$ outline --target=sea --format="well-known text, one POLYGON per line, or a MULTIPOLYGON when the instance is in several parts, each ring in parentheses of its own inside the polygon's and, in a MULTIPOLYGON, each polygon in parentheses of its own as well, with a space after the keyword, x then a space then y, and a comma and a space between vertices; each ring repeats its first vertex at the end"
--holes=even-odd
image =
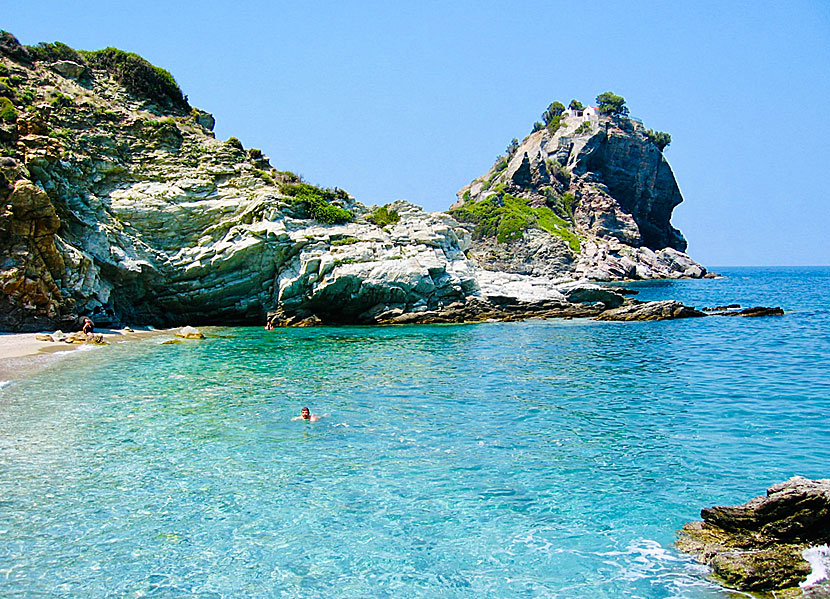
POLYGON ((445 325, 288 329, 208 328, 206 340, 165 345, 165 334, 61 356, 34 375, 5 382, 0 390, 0 598, 389 598, 724 599, 731 596, 706 578, 706 568, 675 549, 676 531, 708 506, 742 503, 791 476, 830 478, 830 267, 809 268, 722 268, 723 279, 629 282, 643 300, 674 298, 699 308, 727 304, 782 306, 786 315, 754 318, 716 316, 663 322, 597 322, 584 319, 445 325), (293 420, 305 405, 321 418, 315 423, 293 420))

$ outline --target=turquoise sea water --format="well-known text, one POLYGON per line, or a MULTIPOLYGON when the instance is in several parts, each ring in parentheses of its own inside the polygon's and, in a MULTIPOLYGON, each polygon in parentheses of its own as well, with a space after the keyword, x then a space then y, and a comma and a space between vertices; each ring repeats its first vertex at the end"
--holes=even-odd
POLYGON ((218 337, 180 345, 160 345, 162 337, 74 353, 35 376, 0 388, 0 597, 38 597, 557 598, 724 598, 728 595, 701 578, 701 569, 672 547, 676 529, 709 505, 742 502, 792 474, 829 478, 830 268, 808 269, 723 269, 727 279, 639 283, 641 299, 676 298, 699 307, 724 303, 780 305, 790 310, 785 316, 753 319, 715 317, 658 323, 602 323, 583 320, 378 328, 354 327, 266 331, 256 328, 214 329, 218 337), (326 417, 313 424, 290 421, 304 404, 326 417))

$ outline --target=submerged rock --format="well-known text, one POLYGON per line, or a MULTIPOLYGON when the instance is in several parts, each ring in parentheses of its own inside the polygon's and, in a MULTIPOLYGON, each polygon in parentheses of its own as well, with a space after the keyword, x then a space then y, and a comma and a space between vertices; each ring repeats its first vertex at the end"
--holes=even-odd
MULTIPOLYGON (((795 589, 813 570, 803 554, 810 547, 830 542, 830 479, 812 480, 797 476, 767 489, 767 496, 757 497, 739 506, 718 506, 700 511, 703 521, 688 523, 678 532, 677 548, 693 555, 701 562, 710 565, 714 579, 732 588, 750 591, 772 591, 789 588, 795 589)), ((819 590, 812 596, 817 596, 824 591, 819 590)))

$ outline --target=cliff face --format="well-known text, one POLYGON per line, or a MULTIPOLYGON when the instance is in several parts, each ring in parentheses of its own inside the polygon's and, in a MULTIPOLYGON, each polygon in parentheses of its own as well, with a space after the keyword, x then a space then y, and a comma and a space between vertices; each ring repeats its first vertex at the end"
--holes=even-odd
MULTIPOLYGON (((181 94, 169 88, 169 75, 141 61, 147 80, 125 79, 121 71, 92 53, 82 55, 62 46, 49 46, 47 55, 21 46, 7 33, 0 44, 0 64, 13 114, 0 125, 3 156, 0 162, 0 328, 8 330, 72 329, 80 315, 91 314, 100 325, 110 322, 155 324, 263 322, 267 311, 278 310, 287 317, 315 316, 334 321, 371 321, 371 315, 390 309, 425 310, 458 300, 478 290, 464 251, 469 236, 452 218, 402 203, 396 205, 399 221, 380 227, 366 220, 371 211, 341 191, 324 191, 302 183, 293 173, 276 171, 258 150, 245 151, 237 140, 215 140, 211 115, 187 106, 181 94)), ((108 54, 136 62, 136 56, 108 54)))
POLYGON ((706 271, 683 253, 687 244, 681 233, 670 224, 672 210, 683 200, 669 164, 639 122, 625 118, 601 116, 592 119, 566 115, 553 133, 544 128, 531 134, 506 157, 500 158, 489 172, 458 192, 458 200, 450 213, 474 226, 475 238, 471 251, 486 268, 551 276, 576 275, 597 279, 687 277, 702 277, 706 271))

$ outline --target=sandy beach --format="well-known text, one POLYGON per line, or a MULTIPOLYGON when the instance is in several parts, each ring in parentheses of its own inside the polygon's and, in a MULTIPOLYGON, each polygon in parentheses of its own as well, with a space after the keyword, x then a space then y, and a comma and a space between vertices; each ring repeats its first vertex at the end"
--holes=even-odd
MULTIPOLYGON (((54 354, 63 354, 74 351, 80 348, 98 347, 105 349, 106 345, 100 346, 36 340, 35 333, 0 333, 0 383, 29 376, 50 364, 58 357, 54 354)), ((133 330, 99 329, 95 332, 102 333, 105 340, 110 344, 124 342, 152 335, 169 333, 170 330, 143 329, 133 330)))

